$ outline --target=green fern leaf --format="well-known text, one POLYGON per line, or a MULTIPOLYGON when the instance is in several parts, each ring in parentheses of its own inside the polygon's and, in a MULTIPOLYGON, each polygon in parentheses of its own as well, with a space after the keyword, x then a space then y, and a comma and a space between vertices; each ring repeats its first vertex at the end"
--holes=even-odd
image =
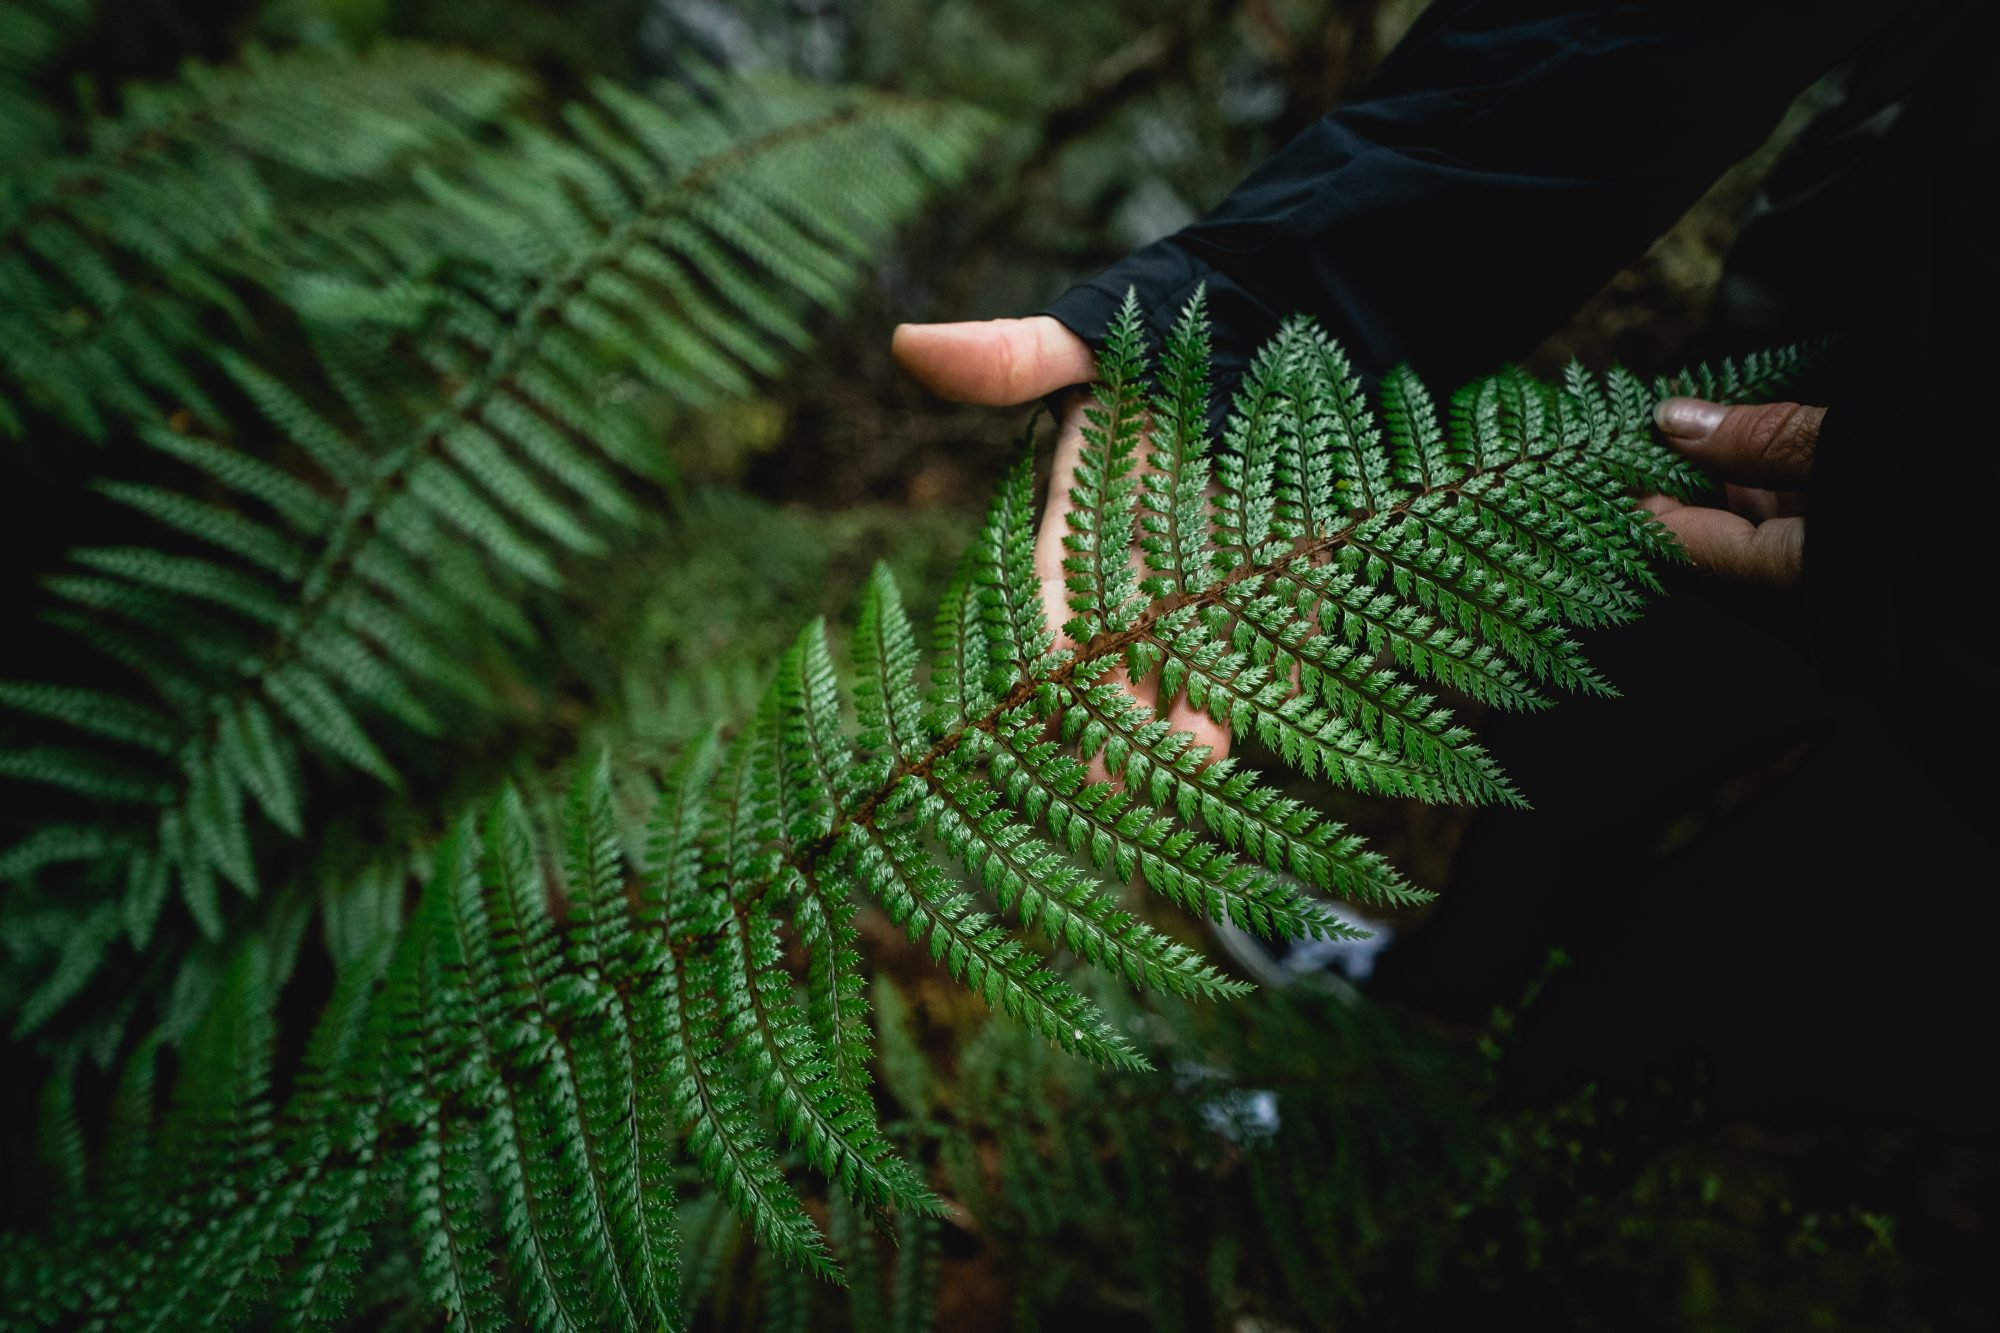
POLYGON ((858 661, 856 702, 861 724, 860 744, 883 765, 917 759, 928 744, 915 677, 918 655, 910 623, 902 608, 900 594, 887 567, 878 564, 864 592, 856 636, 858 661))
POLYGON ((1210 356, 1205 289, 1201 289, 1186 304, 1164 347, 1157 391, 1152 395, 1147 472, 1141 477, 1140 542, 1150 574, 1141 589, 1153 598, 1192 591, 1207 583, 1211 562, 1206 514, 1211 471, 1207 448, 1209 401, 1208 375, 1210 356))
POLYGON ((674 1197, 667 1146, 671 1130, 664 1115, 664 1070, 657 1046, 644 1042, 650 1031, 639 1000, 615 984, 637 961, 641 948, 626 901, 626 875, 613 808, 609 762, 604 758, 578 774, 567 810, 568 839, 565 871, 571 914, 568 933, 577 946, 573 953, 599 997, 594 1018, 601 1041, 584 1043, 579 1051, 581 1105, 602 1150, 596 1162, 610 1206, 614 1247, 621 1270, 632 1276, 639 1324, 672 1327, 677 1312, 677 1239, 673 1226, 674 1197))
POLYGON ((1072 617, 1064 632, 1080 644, 1101 633, 1126 629, 1135 613, 1139 590, 1129 555, 1135 534, 1137 482, 1133 475, 1143 427, 1144 383, 1142 327, 1135 294, 1129 291, 1098 358, 1100 381, 1097 401, 1084 411, 1083 444, 1070 488, 1071 508, 1063 563, 1072 617))
POLYGON ((996 491, 995 499, 969 553, 992 665, 986 683, 988 690, 1000 692, 1036 675, 1054 644, 1047 626, 1034 569, 1035 514, 1032 436, 1023 450, 996 491))

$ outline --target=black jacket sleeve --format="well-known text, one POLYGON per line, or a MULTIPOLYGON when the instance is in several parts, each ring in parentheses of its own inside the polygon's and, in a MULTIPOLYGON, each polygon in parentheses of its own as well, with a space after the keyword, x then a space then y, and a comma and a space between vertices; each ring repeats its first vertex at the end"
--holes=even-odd
POLYGON ((1198 285, 1206 283, 1225 385, 1287 313, 1312 313, 1373 373, 1405 359, 1444 388, 1524 354, 1672 223, 1723 170, 1759 144, 1802 88, 1864 42, 1894 6, 1735 2, 1586 4, 1573 0, 1436 0, 1359 100, 1327 114, 1246 179, 1205 219, 1146 247, 1057 299, 1046 311, 1095 344, 1129 285, 1161 333, 1198 285))

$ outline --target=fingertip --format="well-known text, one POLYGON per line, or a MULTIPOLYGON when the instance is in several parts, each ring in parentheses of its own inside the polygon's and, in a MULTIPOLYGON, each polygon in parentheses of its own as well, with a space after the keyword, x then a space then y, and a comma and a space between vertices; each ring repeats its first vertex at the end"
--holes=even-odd
POLYGON ((1720 404, 1688 396, 1672 396, 1661 401, 1656 407, 1654 415, 1657 427, 1677 445, 1695 445, 1707 439, 1721 425, 1727 414, 1727 408, 1720 404))
POLYGON ((1094 352, 1085 341, 1065 325, 1051 316, 1038 315, 1019 321, 1035 342, 1034 375, 1039 385, 1027 396, 1039 396, 1067 386, 1087 383, 1096 377, 1094 352))
POLYGON ((1696 534, 1704 537, 1712 533, 1732 531, 1738 523, 1748 528, 1748 522, 1724 511, 1697 506, 1676 506, 1660 512, 1659 516, 1663 525, 1678 535, 1696 534))
POLYGON ((1785 402, 1725 406, 1695 398, 1679 397, 1665 399, 1656 407, 1655 418, 1668 445, 1686 455, 1719 479, 1756 487, 1781 490, 1803 488, 1809 480, 1824 408, 1785 402))
POLYGON ((892 331, 891 353, 906 374, 928 390, 948 400, 991 406, 1016 405, 1093 378, 1094 360, 1088 345, 1054 318, 1039 316, 1028 318, 929 324, 900 324, 892 331))
POLYGON ((1694 565, 1704 573, 1781 590, 1797 587, 1803 576, 1804 520, 1795 518, 1773 519, 1759 524, 1729 512, 1691 508, 1681 511, 1680 522, 1667 521, 1694 565))
POLYGON ((904 322, 895 325, 891 332, 890 347, 892 357, 906 373, 913 373, 912 354, 921 339, 921 331, 925 326, 904 322))
POLYGON ((891 354, 906 375, 930 392, 952 401, 987 402, 983 389, 984 369, 990 355, 981 324, 964 322, 925 324, 905 323, 897 325, 891 334, 891 354))
POLYGON ((901 367, 914 378, 929 387, 942 359, 948 359, 954 332, 960 325, 903 322, 894 327, 891 337, 891 353, 901 367))

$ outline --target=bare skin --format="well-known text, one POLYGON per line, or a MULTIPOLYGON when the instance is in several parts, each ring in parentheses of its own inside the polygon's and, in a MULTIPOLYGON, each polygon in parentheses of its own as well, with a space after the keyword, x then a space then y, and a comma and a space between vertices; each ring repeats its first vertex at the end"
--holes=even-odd
POLYGON ((1641 501, 1678 538, 1696 567, 1717 577, 1780 589, 1796 587, 1803 575, 1806 495, 1825 408, 1781 403, 1726 407, 1692 398, 1671 398, 1660 404, 1655 417, 1668 444, 1724 484, 1725 508, 1688 505, 1658 494, 1641 501))

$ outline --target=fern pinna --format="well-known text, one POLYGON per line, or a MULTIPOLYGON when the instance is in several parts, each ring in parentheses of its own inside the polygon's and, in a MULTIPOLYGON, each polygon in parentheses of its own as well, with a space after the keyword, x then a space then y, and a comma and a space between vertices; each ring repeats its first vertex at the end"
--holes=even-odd
MULTIPOLYGON (((1443 416, 1412 374, 1391 374, 1377 415, 1340 348, 1307 321, 1291 321, 1255 361, 1212 447, 1203 302, 1196 297, 1152 365, 1130 298, 1104 351, 1069 516, 1066 643, 1048 625, 1035 576, 1032 456, 1010 469, 933 622, 929 668, 890 574, 870 579, 854 637, 854 691, 844 698, 822 624, 804 629, 745 726, 694 748, 658 788, 640 854, 629 856, 608 763, 578 778, 558 850, 536 848, 535 821, 512 793, 441 840, 420 906, 374 964, 348 970, 281 1107, 269 1068, 270 944, 245 945, 186 1060, 159 1148, 137 1137, 60 1238, 8 1249, 6 1291, 29 1318, 177 1326, 279 1311, 298 1321, 338 1313, 373 1247, 405 1235, 422 1298, 478 1326, 660 1326, 678 1322, 673 1140, 776 1259, 831 1277, 838 1267, 791 1174, 802 1161, 833 1183, 843 1232, 888 1209, 919 1218, 940 1204, 879 1128, 868 1078, 872 1044, 855 953, 857 902, 872 901, 955 979, 1060 1048, 1116 1068, 1145 1060, 1032 936, 1142 988, 1202 999, 1240 993, 1241 984, 1122 907, 1108 884, 1136 879, 1194 914, 1278 936, 1347 932, 1321 894, 1392 905, 1422 896, 1355 837, 1274 789, 1237 758, 1214 759, 1115 681, 1114 668, 1146 675, 1303 772, 1366 791, 1457 801, 1518 800, 1505 778, 1430 692, 1441 687, 1500 708, 1536 707, 1549 687, 1604 690, 1566 630, 1630 617, 1672 542, 1629 497, 1635 490, 1689 492, 1698 479, 1650 438, 1655 390, 1616 370, 1601 383, 1574 367, 1557 387, 1511 372, 1462 391, 1443 416)), ((1693 381, 1716 397, 1759 393, 1796 359, 1784 352, 1693 381)), ((127 1074, 143 1103, 156 1053, 146 1045, 127 1074)), ((51 1143, 80 1143, 57 1105, 51 1143)))

